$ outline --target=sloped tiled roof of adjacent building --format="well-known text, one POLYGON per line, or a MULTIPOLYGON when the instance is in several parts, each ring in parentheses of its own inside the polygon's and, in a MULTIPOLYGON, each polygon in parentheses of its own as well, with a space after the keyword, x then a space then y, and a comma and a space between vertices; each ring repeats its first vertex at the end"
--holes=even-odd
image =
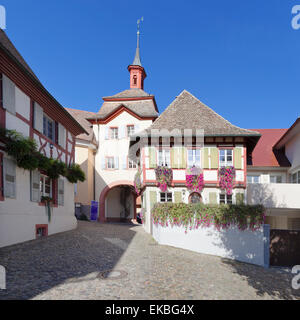
POLYGON ((96 115, 96 113, 77 109, 70 108, 66 108, 66 109, 79 123, 86 131, 89 134, 82 134, 76 137, 78 139, 87 141, 96 144, 96 140, 92 127, 91 123, 87 120, 86 119, 92 117, 96 115))
POLYGON ((174 129, 178 130, 191 129, 200 129, 204 130, 204 136, 239 136, 260 137, 260 133, 245 129, 240 128, 232 124, 203 103, 190 93, 188 91, 184 90, 155 121, 147 131, 152 129, 167 130, 171 131, 174 129))
POLYGON ((281 150, 273 150, 274 146, 282 136, 286 133, 288 129, 252 129, 256 132, 258 132, 261 134, 261 138, 254 149, 252 155, 252 160, 251 165, 255 167, 288 167, 291 165, 289 161, 285 155, 281 150))

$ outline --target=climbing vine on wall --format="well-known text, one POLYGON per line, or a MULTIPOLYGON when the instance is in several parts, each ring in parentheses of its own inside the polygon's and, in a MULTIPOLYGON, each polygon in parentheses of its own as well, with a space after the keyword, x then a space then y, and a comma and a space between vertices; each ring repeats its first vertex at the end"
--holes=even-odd
POLYGON ((59 178, 59 176, 63 176, 67 178, 69 182, 74 183, 81 182, 85 181, 85 174, 81 169, 79 165, 75 164, 68 166, 63 162, 58 160, 48 158, 39 152, 35 139, 28 138, 19 133, 14 130, 10 130, 6 129, 0 127, 0 139, 5 145, 5 150, 9 156, 11 156, 16 162, 17 166, 26 170, 34 170, 38 169, 44 171, 50 178, 55 179, 59 178))

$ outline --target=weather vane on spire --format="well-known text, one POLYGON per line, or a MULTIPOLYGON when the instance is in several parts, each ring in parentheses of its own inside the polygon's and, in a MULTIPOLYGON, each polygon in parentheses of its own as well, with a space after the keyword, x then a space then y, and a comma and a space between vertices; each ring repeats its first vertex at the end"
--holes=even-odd
POLYGON ((140 26, 141 22, 145 21, 144 20, 144 17, 140 17, 142 18, 138 19, 137 23, 138 29, 138 35, 140 32, 140 26))
POLYGON ((137 20, 137 45, 135 58, 133 64, 133 65, 137 65, 142 66, 140 56, 140 26, 141 22, 145 21, 144 20, 144 17, 141 17, 141 18, 137 20))

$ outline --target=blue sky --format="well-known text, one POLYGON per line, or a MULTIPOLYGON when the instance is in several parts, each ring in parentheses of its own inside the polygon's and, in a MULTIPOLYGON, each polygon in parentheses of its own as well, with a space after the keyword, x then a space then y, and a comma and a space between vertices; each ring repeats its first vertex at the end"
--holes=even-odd
POLYGON ((253 0, 249 1, 233 0, 187 0, 183 1, 171 0, 117 0, 113 1, 89 0, 1 0, 0 4, 5 6, 7 11, 7 34, 50 93, 64 106, 98 112, 103 98, 129 88, 129 74, 126 67, 133 61, 136 43, 136 20, 143 15, 145 20, 142 26, 141 49, 142 61, 148 76, 145 82, 145 91, 155 95, 159 109, 163 111, 183 89, 188 90, 205 103, 232 123, 245 128, 285 128, 290 126, 300 114, 300 65, 299 61, 300 45, 300 30, 296 31, 291 27, 292 9, 300 0, 253 0))

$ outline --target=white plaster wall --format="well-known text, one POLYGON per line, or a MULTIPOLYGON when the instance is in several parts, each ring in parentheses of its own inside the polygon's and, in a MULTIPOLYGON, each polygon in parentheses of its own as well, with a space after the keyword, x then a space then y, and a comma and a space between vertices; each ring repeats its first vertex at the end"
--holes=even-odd
POLYGON ((153 225, 153 237, 159 244, 176 247, 200 253, 218 256, 225 258, 236 260, 262 266, 268 266, 268 259, 266 249, 267 247, 269 251, 268 244, 269 238, 268 234, 264 235, 264 228, 254 232, 249 230, 241 231, 234 227, 227 230, 219 231, 213 227, 201 228, 194 230, 189 230, 187 234, 185 233, 185 229, 182 227, 173 226, 165 227, 153 225))
POLYGON ((281 183, 283 184, 247 184, 247 198, 248 204, 262 204, 268 208, 300 208, 300 184, 287 184, 281 183))
POLYGON ((30 120, 30 98, 17 87, 16 86, 15 94, 16 112, 18 113, 28 120, 30 120))
POLYGON ((30 135, 30 129, 29 125, 25 123, 25 122, 18 118, 14 115, 9 112, 6 111, 6 128, 9 130, 16 130, 20 133, 27 137, 30 135))
POLYGON ((16 169, 16 199, 11 199, 7 198, 2 202, 0 204, 0 247, 2 247, 18 243, 35 239, 35 228, 36 224, 48 224, 48 233, 49 235, 74 229, 77 227, 77 223, 74 213, 74 186, 65 179, 65 191, 64 206, 60 206, 57 208, 53 208, 51 221, 49 224, 45 208, 37 203, 30 201, 30 172, 19 168, 16 169))
POLYGON ((285 149, 286 155, 290 162, 292 166, 291 168, 291 172, 294 168, 300 167, 300 133, 299 133, 296 135, 286 144, 285 149))
POLYGON ((94 124, 93 129, 96 137, 99 142, 100 147, 97 153, 95 158, 96 180, 96 199, 99 199, 101 193, 104 188, 111 183, 123 180, 130 181, 134 182, 134 177, 137 171, 138 170, 131 170, 123 169, 123 163, 124 157, 127 157, 129 152, 129 139, 125 138, 116 140, 105 140, 105 127, 117 127, 129 125, 139 125, 139 132, 147 128, 152 124, 152 120, 139 120, 128 113, 129 112, 123 111, 119 116, 115 118, 107 124, 99 126, 94 124), (106 156, 119 157, 119 170, 102 170, 101 165, 102 157, 108 157, 106 156), (99 134, 97 133, 99 128, 99 134))
MULTIPOLYGON (((120 202, 120 192, 121 192, 120 188, 115 188, 110 191, 109 192, 106 199, 106 217, 109 218, 120 218, 120 214, 124 209, 120 202)), ((130 202, 131 200, 130 207, 130 216, 126 219, 133 219, 134 217, 134 197, 131 193, 130 198, 130 202)))

